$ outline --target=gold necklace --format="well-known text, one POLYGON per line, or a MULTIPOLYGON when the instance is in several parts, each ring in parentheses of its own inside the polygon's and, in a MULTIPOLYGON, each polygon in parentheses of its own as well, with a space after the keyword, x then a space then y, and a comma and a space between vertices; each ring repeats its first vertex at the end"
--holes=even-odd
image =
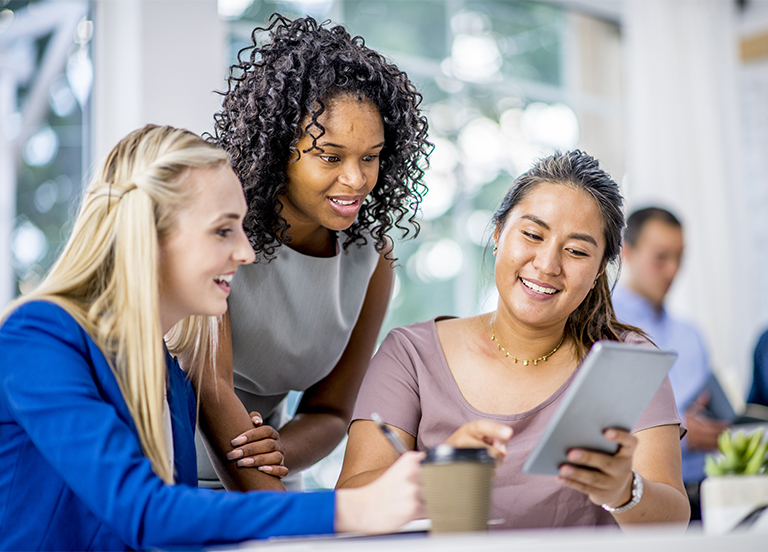
POLYGON ((492 333, 491 340, 495 342, 499 350, 503 352, 505 357, 511 358, 516 362, 521 361, 525 367, 531 362, 536 366, 539 361, 545 361, 558 350, 564 341, 565 331, 560 340, 554 349, 548 353, 538 358, 527 360, 520 359, 510 354, 499 342, 496 336, 492 317, 491 326, 492 333))

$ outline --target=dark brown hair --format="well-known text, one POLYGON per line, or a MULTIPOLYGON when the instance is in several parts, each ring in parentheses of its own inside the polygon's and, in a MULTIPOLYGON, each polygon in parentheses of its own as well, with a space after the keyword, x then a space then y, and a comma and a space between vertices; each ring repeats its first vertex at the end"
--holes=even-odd
POLYGON ((630 247, 635 247, 644 226, 652 220, 656 220, 677 228, 682 229, 682 225, 678 218, 669 211, 658 207, 649 207, 637 210, 630 214, 627 220, 627 225, 624 234, 624 240, 630 247))
MULTIPOLYGON (((596 201, 602 216, 603 232, 606 245, 602 261, 604 268, 613 263, 619 269, 622 231, 624 226, 623 199, 616 183, 599 165, 598 161, 591 156, 579 150, 562 153, 558 152, 540 160, 528 171, 517 178, 494 214, 494 222, 498 230, 502 229, 510 212, 541 183, 549 183, 566 185, 585 191, 596 201)), ((582 358, 597 340, 621 341, 626 332, 635 332, 645 336, 643 330, 617 322, 611 299, 611 291, 616 282, 610 283, 605 269, 597 280, 596 284, 575 311, 571 313, 566 323, 566 331, 574 340, 578 359, 582 358)))

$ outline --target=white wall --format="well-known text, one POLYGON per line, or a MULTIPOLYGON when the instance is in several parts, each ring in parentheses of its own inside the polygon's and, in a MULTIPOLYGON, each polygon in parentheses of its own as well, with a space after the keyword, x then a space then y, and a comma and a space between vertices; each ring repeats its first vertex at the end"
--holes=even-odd
POLYGON ((694 321, 702 329, 710 351, 713 368, 730 377, 743 393, 751 376, 750 358, 753 339, 761 315, 754 293, 758 286, 757 259, 759 253, 748 215, 752 199, 744 182, 739 80, 738 35, 739 14, 735 2, 700 0, 696 2, 650 0, 642 2, 626 2, 623 15, 627 79, 628 177, 626 193, 630 209, 655 203, 668 207, 681 216, 687 238, 684 265, 670 293, 669 309, 694 321))
MULTIPOLYGON (((743 213, 751 228, 750 234, 755 245, 754 255, 756 262, 756 288, 747 290, 747 295, 758 307, 758 326, 745 328, 751 339, 751 345, 755 344, 760 333, 768 328, 768 60, 768 54, 764 53, 742 62, 739 73, 740 104, 743 136, 740 145, 743 154, 744 170, 744 182, 750 197, 749 210, 743 213)), ((750 0, 740 18, 739 30, 741 38, 746 40, 768 36, 768 0, 750 0)))
POLYGON ((226 65, 226 26, 218 17, 217 0, 95 0, 94 32, 93 153, 94 162, 98 163, 121 138, 131 131, 147 123, 168 124, 189 129, 198 133, 211 130, 213 115, 219 108, 221 98, 212 91, 225 89, 226 65))

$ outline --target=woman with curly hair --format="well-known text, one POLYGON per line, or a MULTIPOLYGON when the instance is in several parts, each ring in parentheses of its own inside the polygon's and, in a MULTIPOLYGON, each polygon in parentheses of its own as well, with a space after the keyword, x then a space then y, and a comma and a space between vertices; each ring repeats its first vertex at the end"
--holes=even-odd
POLYGON ((214 142, 228 152, 249 204, 244 228, 257 255, 256 262, 242 268, 233 282, 228 312, 223 321, 216 374, 201 382, 202 437, 214 470, 198 444, 201 480, 216 487, 216 476, 227 489, 282 488, 281 476, 305 469, 329 454, 343 438, 385 315, 393 281, 392 245, 387 234, 395 227, 408 236, 410 224, 418 232, 414 217, 421 198, 424 162, 429 151, 426 120, 419 112, 421 97, 405 74, 340 26, 319 24, 309 16, 292 21, 275 14, 269 27, 253 30, 253 45, 241 51, 231 71, 222 109, 215 117, 214 142), (288 420, 284 399, 290 390, 304 391, 295 416, 288 420))

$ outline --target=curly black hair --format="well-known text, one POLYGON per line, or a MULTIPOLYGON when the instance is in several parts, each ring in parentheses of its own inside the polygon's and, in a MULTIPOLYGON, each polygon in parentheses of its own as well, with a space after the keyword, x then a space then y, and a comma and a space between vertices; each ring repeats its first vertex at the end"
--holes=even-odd
POLYGON ((387 232, 395 226, 407 237, 411 230, 404 219, 411 225, 414 238, 420 230, 414 216, 427 188, 421 183, 432 146, 427 139, 428 121, 418 111, 422 98, 406 75, 377 52, 365 46, 363 38, 353 37, 341 26, 329 26, 329 20, 319 24, 311 16, 292 20, 273 13, 269 27, 256 27, 251 36, 253 44, 239 51, 237 63, 231 67, 221 111, 214 116, 215 126, 211 140, 228 152, 233 167, 243 186, 249 209, 244 225, 254 250, 268 259, 273 258, 276 248, 287 241, 288 222, 281 216, 280 196, 285 194, 287 183, 286 168, 290 159, 301 155, 296 146, 303 132, 313 137, 312 150, 325 130, 317 120, 328 105, 341 95, 351 95, 369 100, 378 110, 384 126, 385 144, 381 152, 378 181, 361 207, 356 220, 346 231, 345 249, 354 243, 365 245, 369 233, 380 253, 389 246, 387 232))

